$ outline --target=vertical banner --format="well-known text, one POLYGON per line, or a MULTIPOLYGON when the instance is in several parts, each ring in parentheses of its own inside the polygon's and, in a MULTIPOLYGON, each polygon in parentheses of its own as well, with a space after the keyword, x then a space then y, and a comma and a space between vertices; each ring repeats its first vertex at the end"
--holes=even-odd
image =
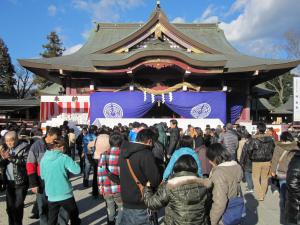
POLYGON ((294 121, 295 121, 299 122, 300 120, 300 77, 298 76, 299 77, 294 77, 294 121))

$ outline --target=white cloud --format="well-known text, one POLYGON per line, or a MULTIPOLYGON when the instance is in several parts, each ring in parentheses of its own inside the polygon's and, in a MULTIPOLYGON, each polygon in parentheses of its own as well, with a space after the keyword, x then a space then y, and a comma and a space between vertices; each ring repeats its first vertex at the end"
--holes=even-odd
POLYGON ((242 9, 241 14, 238 15, 236 19, 228 23, 221 23, 220 27, 224 30, 227 37, 229 41, 236 42, 246 41, 253 40, 262 39, 270 37, 272 38, 281 37, 287 30, 294 29, 299 29, 300 18, 299 14, 300 8, 299 0, 287 0, 283 1, 277 0, 250 0, 244 1, 240 0, 236 0, 236 2, 232 5, 231 9, 235 10, 242 9))
POLYGON ((54 28, 54 31, 59 34, 62 34, 63 30, 62 27, 58 26, 54 28))
POLYGON ((78 44, 73 46, 72 46, 66 49, 66 51, 64 51, 63 55, 69 55, 74 53, 78 51, 83 45, 84 44, 78 44))
POLYGON ((218 23, 219 19, 218 16, 212 15, 215 13, 216 9, 214 6, 214 5, 210 4, 202 14, 201 17, 194 20, 193 23, 218 23))
POLYGON ((81 33, 81 35, 86 41, 88 39, 91 33, 91 29, 87 30, 86 30, 81 33))
POLYGON ((229 15, 241 10, 245 8, 246 5, 249 0, 236 0, 232 5, 230 8, 230 9, 226 15, 229 15))
POLYGON ((247 54, 247 55, 251 55, 259 57, 270 58, 282 58, 284 54, 283 49, 280 44, 277 40, 272 39, 272 37, 267 37, 269 38, 261 38, 247 41, 237 42, 235 44, 236 47, 241 51, 247 54))
POLYGON ((186 20, 184 18, 180 17, 178 17, 174 18, 171 22, 172 23, 186 23, 186 20))
POLYGON ((142 4, 144 0, 94 0, 90 1, 86 0, 73 0, 73 4, 74 8, 83 10, 87 11, 91 14, 93 19, 99 21, 103 21, 107 22, 116 21, 120 18, 120 14, 121 12, 138 6, 142 4))
POLYGON ((211 16, 214 11, 214 6, 213 5, 209 5, 206 9, 202 14, 201 19, 203 20, 211 16))
POLYGON ((57 12, 57 7, 56 6, 52 4, 53 5, 49 5, 48 8, 48 14, 51 16, 55 16, 57 12))

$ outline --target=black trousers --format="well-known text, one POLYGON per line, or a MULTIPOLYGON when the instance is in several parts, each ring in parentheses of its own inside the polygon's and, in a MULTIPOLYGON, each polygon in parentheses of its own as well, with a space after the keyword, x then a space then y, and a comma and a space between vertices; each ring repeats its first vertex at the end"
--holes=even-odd
POLYGON ((79 214, 78 210, 74 197, 72 197, 72 198, 61 201, 55 202, 48 202, 48 225, 56 225, 58 220, 58 215, 61 207, 66 211, 67 211, 70 217, 71 225, 79 225, 81 224, 81 220, 79 218, 79 214))
POLYGON ((98 173, 98 160, 94 159, 93 164, 94 162, 93 167, 93 176, 92 191, 93 196, 98 196, 99 194, 99 192, 97 180, 98 176, 97 177, 98 173))
POLYGON ((7 212, 9 220, 9 225, 22 225, 23 216, 24 210, 24 202, 27 194, 28 186, 16 186, 15 187, 14 182, 9 182, 9 183, 6 190, 6 200, 7 212))

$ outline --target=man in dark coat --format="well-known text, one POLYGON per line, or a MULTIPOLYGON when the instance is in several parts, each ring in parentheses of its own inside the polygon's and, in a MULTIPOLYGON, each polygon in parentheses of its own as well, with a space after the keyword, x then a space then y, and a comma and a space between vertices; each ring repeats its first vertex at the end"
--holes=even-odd
POLYGON ((149 181, 153 187, 157 187, 161 181, 158 168, 157 168, 154 157, 151 150, 152 148, 152 142, 153 132, 149 129, 144 129, 137 134, 136 142, 130 142, 124 141, 121 147, 121 152, 119 160, 120 168, 120 175, 121 195, 123 202, 123 213, 120 225, 137 224, 141 224, 150 225, 149 217, 147 212, 147 208, 143 200, 143 188, 146 184, 149 181))
POLYGON ((170 123, 170 137, 169 146, 167 150, 167 157, 170 159, 173 153, 176 149, 177 148, 180 136, 180 133, 178 128, 178 124, 177 120, 171 120, 170 123))

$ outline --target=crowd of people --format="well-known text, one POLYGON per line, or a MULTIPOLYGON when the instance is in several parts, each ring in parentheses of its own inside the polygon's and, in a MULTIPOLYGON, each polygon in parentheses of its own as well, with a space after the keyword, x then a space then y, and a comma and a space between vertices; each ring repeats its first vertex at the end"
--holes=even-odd
POLYGON ((92 126, 82 128, 79 136, 75 135, 74 129, 69 128, 67 120, 59 127, 48 127, 45 136, 36 124, 30 131, 25 124, 18 126, 11 124, 1 128, 0 155, 0 190, 6 192, 6 207, 9 225, 21 225, 23 219, 24 203, 28 190, 36 195, 36 202, 32 211, 32 218, 39 219, 40 225, 67 225, 70 220, 71 225, 81 224, 80 215, 73 192, 72 184, 69 178, 82 174, 82 188, 92 188, 92 196, 105 200, 107 213, 107 224, 125 225, 158 224, 157 211, 164 209, 164 221, 166 225, 180 224, 193 225, 229 225, 240 224, 245 214, 245 203, 242 191, 241 182, 246 181, 246 192, 254 195, 258 202, 264 202, 269 185, 279 188, 280 196, 281 223, 287 225, 300 224, 300 154, 298 140, 288 131, 283 132, 279 138, 272 128, 267 129, 265 123, 258 123, 256 134, 252 135, 248 133, 245 127, 229 125, 212 128, 207 125, 205 130, 191 125, 185 130, 179 128, 176 120, 171 120, 169 124, 161 123, 150 126, 136 122, 123 127, 122 123, 112 128, 105 126, 100 127, 92 126), (90 183, 90 174, 94 177, 90 183))

